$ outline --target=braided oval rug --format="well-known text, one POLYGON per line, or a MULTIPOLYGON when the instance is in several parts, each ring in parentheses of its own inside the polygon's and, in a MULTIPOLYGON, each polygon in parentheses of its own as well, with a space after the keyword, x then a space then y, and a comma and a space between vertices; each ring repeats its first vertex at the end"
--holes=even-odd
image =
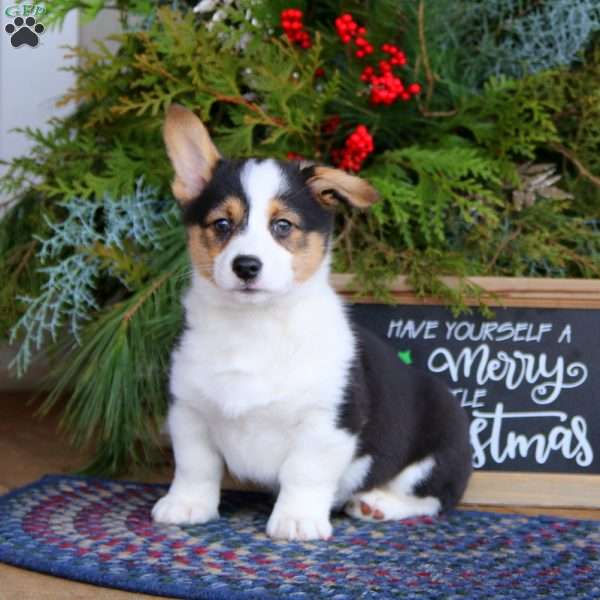
POLYGON ((224 492, 220 519, 205 525, 188 527, 155 525, 149 515, 154 502, 166 491, 164 486, 60 476, 49 476, 0 498, 0 562, 107 587, 197 600, 350 599, 428 598, 527 599, 537 598, 600 599, 600 522, 459 511, 437 518, 423 518, 396 522, 368 523, 341 516, 334 517, 334 538, 329 541, 294 543, 270 540, 264 532, 273 499, 257 493, 224 492))

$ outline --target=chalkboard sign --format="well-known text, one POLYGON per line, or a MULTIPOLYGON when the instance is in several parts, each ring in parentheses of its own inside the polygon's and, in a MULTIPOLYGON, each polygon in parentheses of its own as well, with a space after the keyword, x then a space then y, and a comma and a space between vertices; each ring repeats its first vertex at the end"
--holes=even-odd
POLYGON ((444 380, 466 409, 471 419, 470 430, 474 468, 487 470, 600 474, 600 311, 576 309, 518 308, 496 308, 492 319, 485 319, 479 313, 455 318, 449 309, 439 306, 357 304, 352 307, 352 317, 387 341, 397 355, 399 368, 404 364, 430 372, 444 380))
MULTIPOLYGON (((367 297, 350 307, 355 319, 372 330, 388 343, 398 358, 399 367, 404 363, 433 373, 444 380, 463 405, 471 420, 474 472, 463 499, 466 504, 489 504, 600 508, 600 280, 473 277, 467 280, 481 291, 486 302, 494 311, 494 317, 486 320, 477 311, 457 318, 435 298, 416 298, 405 277, 398 277, 390 286, 395 305, 377 304, 367 297)), ((352 304, 355 300, 353 275, 332 275, 333 286, 352 304)), ((464 285, 464 281, 448 277, 443 279, 446 285, 456 288, 464 285)))

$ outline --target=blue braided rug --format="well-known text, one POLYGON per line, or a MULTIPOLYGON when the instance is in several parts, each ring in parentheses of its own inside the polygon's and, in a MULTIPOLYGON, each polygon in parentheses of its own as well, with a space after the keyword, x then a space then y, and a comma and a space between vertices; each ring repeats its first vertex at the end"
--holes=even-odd
POLYGON ((407 598, 474 599, 507 599, 558 598, 570 600, 600 598, 600 522, 459 511, 439 518, 422 518, 398 522, 368 523, 341 516, 334 517, 334 538, 328 542, 292 543, 271 541, 264 532, 273 499, 261 494, 230 492, 223 494, 220 519, 206 525, 183 528, 153 524, 150 515, 152 504, 166 491, 164 486, 57 476, 49 476, 0 498, 0 561, 54 575, 125 590, 203 600, 329 599, 334 600, 407 598))

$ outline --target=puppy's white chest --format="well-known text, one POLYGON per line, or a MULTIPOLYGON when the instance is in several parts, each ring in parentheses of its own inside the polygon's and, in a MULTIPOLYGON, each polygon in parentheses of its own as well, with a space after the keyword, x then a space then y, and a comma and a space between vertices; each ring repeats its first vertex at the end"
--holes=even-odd
POLYGON ((235 419, 213 416, 210 423, 210 430, 213 441, 224 458, 230 472, 238 479, 254 481, 272 487, 277 485, 278 473, 295 439, 294 424, 282 415, 280 418, 274 417, 272 408, 267 415, 267 410, 261 409, 235 419))

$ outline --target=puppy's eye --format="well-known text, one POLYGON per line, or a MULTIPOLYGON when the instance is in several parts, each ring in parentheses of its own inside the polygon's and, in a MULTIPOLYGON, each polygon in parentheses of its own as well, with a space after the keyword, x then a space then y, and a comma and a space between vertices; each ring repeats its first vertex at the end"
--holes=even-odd
POLYGON ((272 222, 271 225, 272 230, 275 236, 281 238, 287 237, 290 233, 293 226, 291 222, 285 219, 279 219, 272 222))
POLYGON ((216 232, 221 235, 226 235, 230 233, 232 229, 232 222, 228 219, 223 218, 219 219, 212 223, 212 225, 216 232))

